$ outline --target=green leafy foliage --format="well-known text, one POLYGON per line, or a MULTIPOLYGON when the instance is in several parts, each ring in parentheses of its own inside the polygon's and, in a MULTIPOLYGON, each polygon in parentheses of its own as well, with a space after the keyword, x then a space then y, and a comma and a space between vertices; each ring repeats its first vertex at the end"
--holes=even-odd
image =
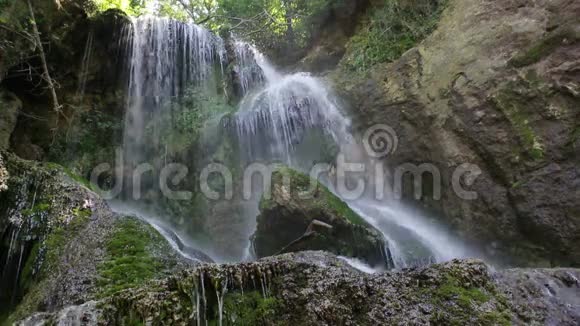
POLYGON ((378 63, 388 62, 396 60, 405 52, 422 40, 435 29, 444 8, 445 0, 383 0, 382 4, 374 9, 367 21, 363 22, 357 34, 351 39, 344 62, 345 66, 353 70, 363 71, 378 63))
POLYGON ((115 157, 115 146, 121 138, 122 122, 119 118, 111 114, 106 113, 101 110, 96 109, 77 113, 78 116, 68 128, 63 128, 59 131, 56 141, 50 149, 48 159, 53 162, 63 165, 66 173, 72 178, 85 186, 89 186, 84 178, 88 178, 90 172, 97 164, 108 162, 115 157))
POLYGON ((146 0, 93 0, 95 4, 98 11, 105 11, 111 9, 116 9, 121 10, 131 16, 138 16, 144 13, 146 6, 146 0))

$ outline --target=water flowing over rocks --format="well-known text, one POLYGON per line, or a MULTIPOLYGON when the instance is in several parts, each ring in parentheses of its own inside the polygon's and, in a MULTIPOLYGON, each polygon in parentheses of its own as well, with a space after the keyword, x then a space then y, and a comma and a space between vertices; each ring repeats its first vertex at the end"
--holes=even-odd
MULTIPOLYGON (((105 202, 85 185, 80 184, 81 179, 60 166, 22 160, 10 153, 0 152, 2 158, 0 166, 0 201, 0 264, 2 281, 0 295, 2 309, 14 309, 14 318, 18 319, 37 311, 52 311, 100 296, 107 283, 104 264, 110 261, 110 244, 120 230, 127 231, 122 226, 127 219, 113 213, 105 202)), ((134 222, 138 228, 142 228, 141 237, 151 236, 150 245, 152 261, 162 261, 159 272, 179 269, 195 263, 182 258, 167 245, 161 237, 144 222, 134 222)), ((124 265, 126 273, 131 273, 131 265, 124 265)))
POLYGON ((284 253, 313 250, 324 250, 339 255, 362 259, 372 266, 380 268, 392 268, 393 264, 387 244, 381 234, 355 213, 343 202, 317 181, 290 169, 286 168, 275 171, 272 176, 272 187, 271 198, 262 198, 260 205, 260 214, 257 218, 257 228, 252 240, 255 252, 258 258, 284 253), (303 198, 304 193, 313 190, 303 198))
MULTIPOLYGON (((115 9, 90 18, 76 0, 64 1, 37 1, 42 33, 50 42, 51 72, 60 79, 58 93, 72 122, 53 135, 65 118, 48 110, 46 95, 34 93, 36 81, 14 73, 35 62, 25 58, 37 51, 14 40, 0 43, 0 75, 0 323, 31 325, 580 325, 580 270, 571 268, 538 268, 542 266, 580 266, 579 147, 580 2, 567 0, 533 1, 447 0, 439 26, 429 37, 392 63, 377 65, 363 74, 339 67, 320 78, 307 73, 281 73, 253 46, 233 37, 224 39, 196 25, 155 17, 130 18, 115 9), (405 205, 369 200, 343 201, 325 177, 314 181, 301 172, 320 162, 333 161, 341 151, 360 156, 359 135, 374 124, 387 124, 396 130, 400 146, 385 160, 388 171, 404 163, 434 163, 441 171, 444 184, 440 202, 423 195, 418 203, 439 213, 430 219, 405 205), (114 161, 114 147, 122 144, 125 161, 115 167, 128 171, 145 162, 157 169, 175 161, 198 173, 209 164, 223 164, 240 180, 246 164, 256 161, 289 165, 273 174, 271 198, 259 191, 256 200, 224 199, 210 200, 201 195, 197 178, 184 181, 183 188, 192 191, 192 199, 176 202, 161 196, 154 175, 143 178, 141 200, 128 200, 130 185, 125 183, 123 204, 157 208, 154 220, 140 213, 120 212, 93 191, 94 185, 86 181, 94 164, 114 161), (476 164, 483 172, 469 188, 479 193, 476 200, 461 200, 450 186, 455 168, 464 163, 476 164), (462 240, 472 240, 500 263, 534 268, 498 269, 483 261, 465 258, 479 256, 462 240), (65 162, 70 169, 56 164, 28 161, 21 158, 65 162), (299 195, 315 184, 310 199, 299 195)), ((320 19, 331 21, 312 44, 312 51, 297 66, 308 67, 308 71, 327 71, 343 57, 357 20, 375 9, 375 1, 347 0, 320 19)), ((225 182, 214 175, 206 180, 214 190, 225 190, 225 182)), ((99 182, 113 186, 113 174, 105 174, 99 182)), ((233 192, 241 194, 243 185, 234 182, 233 192)), ((0 37, 11 33, 0 28, 0 37)))

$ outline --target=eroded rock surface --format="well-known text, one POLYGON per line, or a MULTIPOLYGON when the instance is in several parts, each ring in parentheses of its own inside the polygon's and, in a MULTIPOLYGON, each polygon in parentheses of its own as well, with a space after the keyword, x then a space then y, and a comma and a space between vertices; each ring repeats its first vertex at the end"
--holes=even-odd
MULTIPOLYGON (((151 287, 121 293, 97 303, 93 308, 77 307, 86 317, 97 312, 100 325, 143 322, 153 325, 188 325, 200 322, 231 324, 270 325, 396 325, 400 324, 477 325, 578 325, 580 306, 568 293, 577 294, 580 290, 577 280, 580 275, 579 270, 511 270, 495 272, 478 260, 459 260, 418 269, 372 274, 366 274, 354 269, 342 260, 324 252, 301 252, 266 258, 254 263, 231 265, 207 265, 175 275, 151 287), (535 302, 542 302, 542 309, 536 309, 535 302), (532 291, 530 286, 540 286, 538 291, 532 291), (549 292, 544 282, 552 288, 549 292)), ((64 314, 51 316, 58 319, 64 314)))

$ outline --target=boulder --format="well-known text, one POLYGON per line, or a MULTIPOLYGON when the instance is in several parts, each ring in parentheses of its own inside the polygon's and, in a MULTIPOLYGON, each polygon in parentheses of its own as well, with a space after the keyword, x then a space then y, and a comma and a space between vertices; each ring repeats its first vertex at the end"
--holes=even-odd
POLYGON ((259 258, 284 253, 309 250, 325 250, 339 255, 360 258, 374 266, 387 267, 392 267, 392 261, 382 234, 367 223, 349 208, 347 204, 342 201, 319 182, 288 168, 282 168, 275 171, 272 175, 271 198, 263 197, 260 204, 260 213, 257 218, 257 229, 253 236, 253 245, 256 254, 259 258), (309 189, 313 184, 313 190, 307 197, 302 194, 309 189), (290 183, 285 182, 286 178, 290 183))

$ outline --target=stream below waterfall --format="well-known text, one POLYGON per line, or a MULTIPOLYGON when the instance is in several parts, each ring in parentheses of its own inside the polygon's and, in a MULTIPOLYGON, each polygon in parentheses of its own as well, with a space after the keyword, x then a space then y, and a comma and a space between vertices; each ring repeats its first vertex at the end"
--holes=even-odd
MULTIPOLYGON (((230 114, 228 127, 219 121, 229 114, 217 113, 211 128, 229 128, 233 130, 239 146, 238 166, 230 168, 243 168, 253 163, 281 163, 306 174, 317 164, 324 162, 335 168, 336 163, 328 160, 342 154, 349 161, 367 163, 372 161, 365 157, 360 137, 351 131, 351 123, 339 106, 339 101, 323 80, 304 72, 285 74, 279 71, 254 47, 241 41, 235 41, 230 55, 235 56, 235 77, 240 86, 240 100, 235 112, 230 114), (334 152, 329 155, 327 148, 333 148, 334 152)), ((128 48, 129 76, 127 110, 125 118, 122 171, 132 171, 144 162, 151 163, 153 168, 160 168, 167 163, 168 144, 162 140, 162 133, 172 126, 174 108, 168 105, 173 99, 183 97, 188 87, 197 87, 221 95, 219 80, 226 77, 227 61, 226 41, 195 25, 151 17, 136 19, 128 33, 132 35, 128 48)), ((403 268, 478 255, 435 221, 395 200, 376 200, 366 193, 358 199, 344 198, 334 185, 331 173, 319 179, 368 223, 380 231, 386 240, 396 268, 403 268)), ((188 259, 205 262, 228 262, 254 259, 250 247, 250 238, 255 229, 260 190, 247 202, 234 208, 242 218, 234 223, 228 220, 221 221, 219 216, 207 216, 213 229, 221 230, 232 242, 218 247, 212 239, 199 241, 187 231, 187 224, 170 222, 159 210, 148 209, 138 201, 132 200, 125 189, 123 199, 110 202, 112 208, 121 214, 136 216, 149 223, 167 239, 174 249, 188 259)), ((361 262, 346 258, 352 266, 370 272, 361 262)), ((163 201, 151 197, 155 207, 166 205, 163 201)), ((139 180, 147 187, 156 188, 155 182, 139 180)), ((354 174, 349 181, 368 178, 364 175, 354 174)), ((206 124, 203 135, 210 133, 210 124, 206 124)))

